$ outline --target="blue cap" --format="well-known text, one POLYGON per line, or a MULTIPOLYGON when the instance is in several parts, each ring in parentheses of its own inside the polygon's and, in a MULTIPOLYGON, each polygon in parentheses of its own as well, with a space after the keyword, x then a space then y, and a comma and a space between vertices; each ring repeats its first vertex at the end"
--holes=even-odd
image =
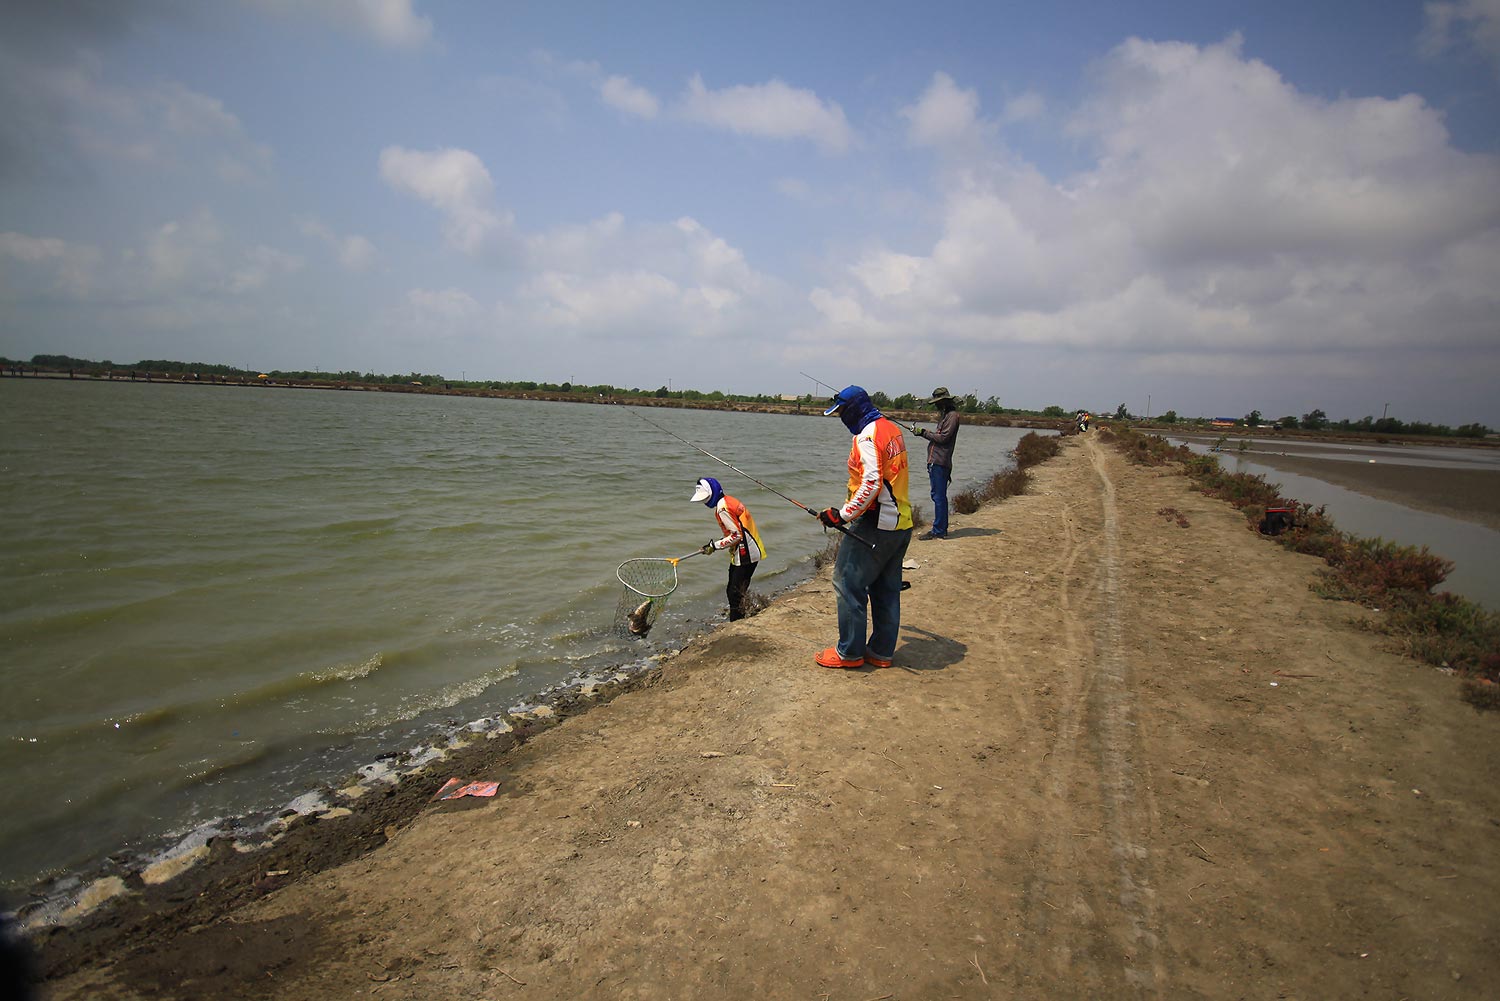
POLYGON ((829 406, 824 412, 824 416, 830 416, 836 413, 845 405, 858 397, 867 395, 863 388, 856 385, 850 385, 834 396, 829 406))

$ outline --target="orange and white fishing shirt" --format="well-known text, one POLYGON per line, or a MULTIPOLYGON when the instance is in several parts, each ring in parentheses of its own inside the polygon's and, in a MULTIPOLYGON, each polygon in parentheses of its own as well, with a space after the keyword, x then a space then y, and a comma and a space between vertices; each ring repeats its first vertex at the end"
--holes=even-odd
POLYGON ((840 510, 840 516, 847 522, 858 518, 873 506, 878 507, 877 528, 881 530, 911 529, 913 523, 908 491, 909 460, 903 436, 898 425, 886 418, 880 417, 866 425, 853 439, 849 459, 848 499, 840 510))
POLYGON ((718 550, 734 547, 730 562, 734 565, 757 562, 764 556, 765 551, 753 518, 745 505, 737 499, 725 494, 714 508, 715 518, 726 535, 712 544, 718 550))

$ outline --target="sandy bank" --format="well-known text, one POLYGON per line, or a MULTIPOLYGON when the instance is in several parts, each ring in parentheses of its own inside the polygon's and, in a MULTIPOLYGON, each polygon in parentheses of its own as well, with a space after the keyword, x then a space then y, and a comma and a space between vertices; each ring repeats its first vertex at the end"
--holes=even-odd
POLYGON ((1190 490, 1182 476, 1128 467, 1091 437, 1069 439, 1062 456, 1037 469, 1033 492, 955 521, 949 541, 915 543, 895 667, 841 673, 812 667, 811 656, 834 635, 834 601, 826 576, 695 643, 641 688, 522 742, 433 770, 432 791, 452 772, 502 783, 498 798, 423 805, 418 815, 365 822, 345 864, 303 877, 295 871, 229 887, 165 882, 158 904, 200 907, 192 922, 85 923, 46 942, 55 973, 51 998, 678 998, 1487 997, 1499 973, 1500 873, 1491 863, 1500 842, 1500 724, 1459 702, 1453 679, 1394 657, 1354 624, 1361 610, 1316 599, 1306 586, 1317 564, 1247 532, 1241 515, 1190 490))

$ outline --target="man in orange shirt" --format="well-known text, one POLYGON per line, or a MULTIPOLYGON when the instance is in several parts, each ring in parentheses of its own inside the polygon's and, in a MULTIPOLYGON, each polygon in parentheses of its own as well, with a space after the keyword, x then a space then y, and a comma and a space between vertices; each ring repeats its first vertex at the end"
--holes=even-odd
POLYGON ((853 436, 848 462, 848 497, 842 506, 828 508, 817 516, 827 526, 846 525, 857 538, 842 538, 832 574, 838 609, 839 643, 819 653, 814 662, 828 668, 890 667, 899 633, 902 563, 910 541, 913 521, 908 492, 908 456, 900 427, 880 413, 862 387, 851 385, 835 395, 824 415, 838 414, 853 436), (866 639, 866 624, 872 627, 866 639))

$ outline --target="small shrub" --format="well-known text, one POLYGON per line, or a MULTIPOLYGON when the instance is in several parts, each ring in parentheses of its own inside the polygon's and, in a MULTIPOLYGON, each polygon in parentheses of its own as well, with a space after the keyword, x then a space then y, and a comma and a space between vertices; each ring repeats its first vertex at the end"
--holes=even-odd
POLYGON ((1476 708, 1482 710, 1500 710, 1500 684, 1481 678, 1472 678, 1461 681, 1461 697, 1476 708))
POLYGON ((1057 436, 1041 436, 1031 431, 1020 439, 1014 451, 1017 468, 1024 469, 1042 462, 1059 454, 1062 446, 1057 436))
POLYGON ((771 605, 771 599, 757 592, 749 591, 744 595, 742 606, 746 617, 753 617, 771 605))
POLYGON ((1162 516, 1169 521, 1175 521, 1178 527, 1185 528, 1191 527, 1189 521, 1179 510, 1174 507, 1164 507, 1157 510, 1157 514, 1162 516))

